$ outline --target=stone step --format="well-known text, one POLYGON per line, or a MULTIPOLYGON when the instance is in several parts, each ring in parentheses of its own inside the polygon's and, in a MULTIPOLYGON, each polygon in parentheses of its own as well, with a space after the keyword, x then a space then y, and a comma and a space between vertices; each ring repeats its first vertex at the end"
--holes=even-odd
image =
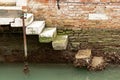
POLYGON ((10 25, 10 23, 14 21, 14 18, 0 18, 0 25, 10 25))
MULTIPOLYGON (((34 19, 34 15, 31 13, 25 13, 24 16, 26 16, 25 22, 25 26, 26 26, 30 25, 33 21, 34 19)), ((14 23, 11 23, 11 27, 22 27, 23 25, 22 19, 20 18, 15 18, 14 21, 14 23)))
POLYGON ((16 0, 0 0, 0 6, 16 6, 16 0))
POLYGON ((52 43, 53 49, 56 50, 66 50, 68 42, 68 35, 57 35, 57 36, 52 43))
POLYGON ((21 17, 22 11, 22 7, 12 6, 0 6, 0 18, 17 18, 21 17))
POLYGON ((12 22, 13 22, 15 18, 17 18, 21 17, 22 13, 22 7, 10 6, 11 7, 7 6, 0 6, 0 25, 8 25, 12 22))
POLYGON ((40 32, 39 38, 39 42, 46 43, 53 41, 57 34, 57 32, 56 28, 45 28, 41 34, 40 32))
POLYGON ((26 35, 39 35, 43 30, 45 26, 45 21, 33 21, 31 24, 26 27, 26 35))

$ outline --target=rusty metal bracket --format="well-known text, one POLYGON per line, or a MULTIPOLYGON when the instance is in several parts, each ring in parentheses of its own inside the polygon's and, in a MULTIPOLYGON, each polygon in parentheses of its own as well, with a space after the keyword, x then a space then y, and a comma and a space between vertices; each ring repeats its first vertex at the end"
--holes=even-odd
POLYGON ((59 6, 60 0, 57 0, 57 6, 59 10, 60 8, 60 4, 59 6))

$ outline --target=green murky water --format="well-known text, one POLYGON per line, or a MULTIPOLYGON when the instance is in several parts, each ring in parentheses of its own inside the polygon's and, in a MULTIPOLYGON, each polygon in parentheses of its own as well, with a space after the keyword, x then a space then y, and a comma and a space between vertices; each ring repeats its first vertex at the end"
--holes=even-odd
POLYGON ((55 64, 30 64, 30 67, 31 71, 29 75, 25 75, 22 71, 23 67, 23 64, 0 64, 0 80, 120 80, 120 67, 114 67, 112 66, 103 71, 97 72, 92 72, 88 71, 85 69, 77 69, 72 66, 73 65, 61 64, 57 64, 59 65, 55 64))

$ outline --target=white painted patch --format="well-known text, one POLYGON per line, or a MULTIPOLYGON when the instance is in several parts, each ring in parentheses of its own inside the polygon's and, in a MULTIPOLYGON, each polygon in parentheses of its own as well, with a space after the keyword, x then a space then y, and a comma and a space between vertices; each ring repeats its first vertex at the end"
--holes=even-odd
POLYGON ((28 0, 16 0, 16 6, 27 6, 28 2, 28 0))
POLYGON ((89 20, 108 20, 108 16, 105 14, 93 13, 95 14, 89 14, 89 20))
POLYGON ((32 22, 29 26, 26 27, 26 34, 29 35, 39 35, 43 30, 45 26, 45 21, 36 21, 32 22))
MULTIPOLYGON (((25 26, 26 26, 30 25, 33 21, 34 19, 34 15, 30 13, 26 13, 25 26)), ((20 18, 15 18, 15 19, 14 23, 11 23, 11 27, 22 27, 23 25, 22 19, 20 18)))

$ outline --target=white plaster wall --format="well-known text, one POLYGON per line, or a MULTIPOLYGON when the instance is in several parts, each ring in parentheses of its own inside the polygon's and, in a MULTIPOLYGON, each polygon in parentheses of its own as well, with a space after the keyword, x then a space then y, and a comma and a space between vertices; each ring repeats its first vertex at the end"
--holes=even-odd
POLYGON ((16 6, 27 6, 28 0, 16 0, 16 6))

